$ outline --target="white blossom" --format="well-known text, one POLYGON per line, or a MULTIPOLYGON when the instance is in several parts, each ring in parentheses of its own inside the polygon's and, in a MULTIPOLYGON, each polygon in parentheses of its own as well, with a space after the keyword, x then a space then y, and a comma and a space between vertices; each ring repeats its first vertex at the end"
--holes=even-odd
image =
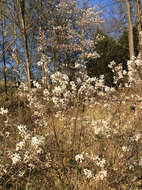
POLYGON ((32 158, 32 153, 27 150, 24 155, 23 161, 25 162, 23 163, 28 163, 32 158))
POLYGON ((43 93, 45 97, 46 96, 49 96, 50 94, 49 90, 48 89, 44 89, 43 93))
POLYGON ((91 170, 85 169, 83 171, 85 176, 88 178, 91 178, 92 177, 92 173, 91 170))
POLYGON ((15 154, 11 155, 12 164, 15 165, 13 164, 17 164, 16 163, 21 161, 21 155, 20 157, 19 153, 13 153, 15 154))
POLYGON ((81 164, 83 160, 84 161, 85 158, 84 157, 83 153, 79 154, 75 156, 75 160, 80 162, 81 164))
POLYGON ((16 151, 18 151, 22 149, 25 145, 25 140, 21 141, 20 142, 16 144, 16 151))
POLYGON ((36 148, 37 148, 41 145, 44 144, 45 140, 45 137, 38 135, 33 137, 32 137, 31 141, 31 145, 35 147, 36 148))
POLYGON ((135 141, 138 141, 142 136, 142 134, 138 133, 137 133, 134 138, 135 138, 135 141))
POLYGON ((107 171, 105 170, 103 170, 99 172, 95 177, 95 178, 97 181, 102 180, 100 181, 104 180, 105 177, 107 177, 107 171))
POLYGON ((139 161, 139 166, 141 166, 142 168, 142 157, 139 161))
POLYGON ((123 153, 124 152, 128 152, 129 150, 130 149, 126 146, 122 146, 123 153))
POLYGON ((3 115, 8 113, 8 109, 4 109, 2 106, 0 109, 0 114, 3 115))

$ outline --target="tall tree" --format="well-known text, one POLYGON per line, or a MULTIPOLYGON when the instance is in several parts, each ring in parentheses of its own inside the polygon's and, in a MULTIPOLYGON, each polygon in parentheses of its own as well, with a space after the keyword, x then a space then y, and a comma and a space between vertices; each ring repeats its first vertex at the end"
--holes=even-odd
MULTIPOLYGON (((6 12, 6 8, 5 4, 6 6, 6 1, 4 1, 0 3, 0 12, 1 28, 1 39, 2 41, 1 46, 1 50, 4 51, 6 44, 6 38, 5 34, 7 33, 5 31, 6 27, 5 29, 6 25, 6 21, 5 16, 6 12)), ((7 96, 7 80, 6 69, 7 71, 6 62, 6 56, 4 53, 2 56, 3 64, 2 69, 3 67, 3 74, 4 82, 5 92, 7 96)))
POLYGON ((25 26, 25 0, 18 0, 18 4, 20 12, 20 17, 21 27, 23 34, 23 38, 24 50, 25 54, 26 66, 27 82, 29 88, 31 87, 31 83, 30 79, 31 81, 30 72, 30 61, 28 47, 28 41, 27 34, 25 26))
POLYGON ((139 46, 138 44, 139 53, 142 59, 142 31, 141 22, 142 24, 141 17, 141 1, 140 0, 136 0, 137 14, 137 26, 139 41, 139 46))
MULTIPOLYGON (((4 53, 2 57, 3 59, 3 70, 4 80, 5 92, 7 96, 7 83, 6 68, 6 56, 4 53)), ((3 15, 1 13, 1 18, 2 24, 1 22, 2 27, 1 25, 2 31, 2 51, 4 51, 5 47, 5 36, 4 32, 5 34, 4 30, 5 24, 5 19, 3 15)))
POLYGON ((134 55, 134 48, 133 33, 133 27, 131 17, 130 2, 129 0, 125 0, 126 6, 126 12, 128 19, 128 32, 129 46, 129 50, 130 58, 131 60, 134 55))

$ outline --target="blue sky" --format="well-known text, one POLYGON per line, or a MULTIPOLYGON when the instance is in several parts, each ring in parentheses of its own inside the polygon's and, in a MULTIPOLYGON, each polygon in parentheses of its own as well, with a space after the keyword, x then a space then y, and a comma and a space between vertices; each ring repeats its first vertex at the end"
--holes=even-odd
MULTIPOLYGON (((89 0, 89 2, 92 6, 96 6, 97 4, 98 9, 102 10, 103 12, 103 14, 107 14, 109 11, 111 7, 115 2, 114 0, 89 0)), ((78 0, 78 2, 82 3, 84 0, 78 0)))
MULTIPOLYGON (((113 0, 89 0, 89 2, 93 5, 97 5, 95 4, 99 5, 103 5, 101 4, 107 5, 115 1, 113 0)), ((79 2, 83 2, 83 0, 78 0, 79 2)))
MULTIPOLYGON (((88 0, 90 5, 96 7, 97 5, 97 10, 102 11, 102 14, 101 15, 104 21, 104 24, 102 26, 104 31, 110 35, 115 37, 116 38, 120 35, 121 29, 121 27, 119 32, 119 28, 118 29, 116 24, 115 26, 115 19, 117 23, 117 18, 119 21, 119 14, 117 14, 118 12, 118 7, 116 6, 117 4, 115 0, 88 0)), ((81 4, 84 0, 79 0, 77 1, 81 4)), ((118 27, 119 27, 119 23, 118 22, 118 27)))

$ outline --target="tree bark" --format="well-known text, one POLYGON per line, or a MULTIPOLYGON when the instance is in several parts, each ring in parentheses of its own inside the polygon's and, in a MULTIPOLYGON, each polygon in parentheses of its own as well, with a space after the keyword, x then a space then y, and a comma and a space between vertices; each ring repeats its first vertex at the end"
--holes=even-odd
MULTIPOLYGON (((4 83, 5 93, 7 96, 7 83, 6 68, 6 58, 4 53, 2 57, 3 57, 3 69, 4 83)), ((4 32, 5 20, 3 15, 1 13, 2 25, 2 51, 4 51, 5 47, 5 37, 4 32)))
POLYGON ((139 53, 142 60, 142 34, 141 19, 141 4, 140 0, 136 0, 137 14, 137 27, 138 33, 139 43, 138 45, 139 53))
POLYGON ((128 19, 128 34, 129 46, 129 50, 130 58, 131 60, 134 55, 134 46, 133 33, 133 29, 131 17, 130 4, 130 0, 125 0, 126 4, 126 12, 128 19))
POLYGON ((16 39, 17 35, 16 30, 16 25, 14 22, 14 32, 15 46, 16 46, 15 49, 15 61, 17 69, 17 82, 18 86, 19 86, 21 82, 20 73, 20 62, 18 49, 16 39))
POLYGON ((29 80, 31 80, 30 73, 30 63, 29 54, 28 47, 27 34, 25 28, 25 0, 18 0, 19 5, 20 13, 21 26, 23 33, 23 39, 24 49, 25 55, 26 65, 26 69, 27 81, 28 87, 30 90, 31 85, 31 81, 29 80))

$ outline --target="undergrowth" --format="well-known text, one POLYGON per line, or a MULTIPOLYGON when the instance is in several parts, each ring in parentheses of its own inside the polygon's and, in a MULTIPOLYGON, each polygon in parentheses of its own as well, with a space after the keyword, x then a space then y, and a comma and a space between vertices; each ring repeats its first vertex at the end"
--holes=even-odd
POLYGON ((0 115, 1 125, 0 138, 1 142, 0 147, 0 188, 4 190, 11 189, 25 190, 30 189, 34 190, 41 189, 62 189, 75 189, 89 189, 105 190, 123 189, 134 190, 142 188, 142 167, 141 124, 142 120, 141 118, 142 100, 140 88, 138 86, 139 92, 132 88, 128 90, 124 89, 112 93, 111 96, 94 99, 94 103, 86 106, 84 110, 79 106, 73 107, 67 110, 55 112, 54 108, 50 108, 50 112, 43 109, 40 116, 33 114, 34 110, 34 104, 29 108, 29 103, 27 99, 15 95, 15 99, 9 100, 2 102, 3 108, 0 115))

